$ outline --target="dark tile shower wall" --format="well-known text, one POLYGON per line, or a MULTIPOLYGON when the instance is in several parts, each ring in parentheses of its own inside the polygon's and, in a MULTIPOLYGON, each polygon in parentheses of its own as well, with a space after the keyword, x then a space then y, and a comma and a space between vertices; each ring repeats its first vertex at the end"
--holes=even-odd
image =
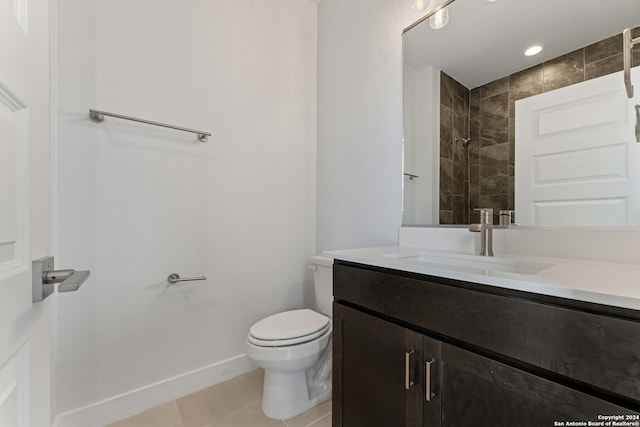
MULTIPOLYGON (((473 209, 481 206, 494 209, 494 224, 498 223, 499 209, 514 209, 515 135, 515 101, 521 99, 623 70, 622 33, 614 36, 543 63, 475 88, 470 91, 445 73, 441 73, 441 116, 440 133, 441 167, 440 224, 464 224, 478 222, 480 217, 473 209), (472 138, 468 150, 468 165, 464 165, 465 152, 460 142, 455 142, 456 137, 472 138), (466 113, 461 110, 465 105, 469 108, 466 113)), ((633 66, 640 66, 640 46, 635 46, 633 52, 633 66)), ((640 36, 640 26, 631 31, 634 38, 640 36)))
MULTIPOLYGON (((479 157, 478 164, 479 172, 477 182, 479 195, 478 206, 472 206, 471 209, 478 207, 488 207, 494 209, 494 223, 496 223, 499 209, 506 209, 508 202, 509 150, 508 130, 509 126, 509 78, 507 77, 492 82, 473 90, 479 100, 478 116, 476 121, 478 129, 473 132, 478 134, 479 157)), ((470 221, 478 222, 479 216, 471 210, 469 218, 470 221)))
POLYGON ((465 224, 467 219, 466 213, 469 207, 467 154, 462 139, 469 138, 469 90, 446 74, 441 72, 440 89, 441 93, 440 112, 440 224, 465 224))

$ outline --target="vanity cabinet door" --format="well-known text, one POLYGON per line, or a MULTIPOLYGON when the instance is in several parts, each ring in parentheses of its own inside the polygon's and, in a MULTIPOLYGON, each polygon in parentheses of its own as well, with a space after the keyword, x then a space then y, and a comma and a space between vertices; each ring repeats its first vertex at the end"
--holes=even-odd
POLYGON ((422 425, 422 338, 420 334, 384 320, 369 315, 334 302, 333 401, 333 427, 379 427, 402 426, 418 427, 422 425))
POLYGON ((442 374, 442 427, 467 426, 515 426, 530 427, 570 425, 569 421, 600 422, 599 416, 630 414, 629 420, 634 423, 638 421, 637 412, 621 407, 595 397, 547 380, 493 360, 442 342, 442 359, 444 368, 442 374))

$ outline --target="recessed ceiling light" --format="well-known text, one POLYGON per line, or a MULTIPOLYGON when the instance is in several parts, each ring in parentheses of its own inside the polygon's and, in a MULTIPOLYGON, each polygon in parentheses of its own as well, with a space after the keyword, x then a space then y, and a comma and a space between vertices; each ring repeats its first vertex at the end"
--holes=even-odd
POLYGON ((531 56, 535 55, 539 53, 543 50, 542 46, 538 45, 534 45, 536 46, 532 46, 527 49, 524 54, 527 56, 531 56))

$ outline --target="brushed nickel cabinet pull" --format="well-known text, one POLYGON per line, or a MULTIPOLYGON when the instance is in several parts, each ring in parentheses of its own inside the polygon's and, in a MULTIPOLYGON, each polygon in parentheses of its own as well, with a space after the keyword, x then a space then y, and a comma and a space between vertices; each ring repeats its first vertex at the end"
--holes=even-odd
POLYGON ((430 402, 431 398, 435 396, 435 393, 432 393, 431 388, 431 368, 433 364, 435 361, 435 359, 432 359, 426 362, 425 371, 426 371, 425 376, 425 395, 426 401, 430 402))
POLYGON ((414 383, 410 378, 410 366, 411 356, 413 355, 414 351, 412 350, 405 353, 405 389, 409 391, 411 387, 414 383))

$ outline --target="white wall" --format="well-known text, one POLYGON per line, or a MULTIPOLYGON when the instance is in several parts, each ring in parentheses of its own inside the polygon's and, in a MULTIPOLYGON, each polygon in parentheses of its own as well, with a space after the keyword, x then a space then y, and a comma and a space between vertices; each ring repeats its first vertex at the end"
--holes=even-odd
MULTIPOLYGON (((268 314, 313 303, 311 277, 306 268, 307 259, 315 253, 316 207, 315 183, 317 5, 306 0, 236 1, 172 0, 160 2, 152 0, 59 0, 59 54, 58 231, 57 266, 91 270, 91 276, 78 292, 60 295, 58 363, 58 412, 69 411, 194 371, 217 367, 207 381, 216 382, 251 367, 242 360, 244 338, 252 323, 268 314), (100 125, 88 120, 89 107, 214 132, 208 143, 198 143, 194 135, 108 118, 100 125), (174 271, 184 276, 206 275, 209 280, 169 286, 165 278, 174 271)), ((176 397, 166 394, 185 392, 177 388, 153 399, 176 397)))
POLYGON ((381 245, 397 243, 402 206, 402 30, 423 14, 412 8, 413 0, 323 0, 319 6, 318 19, 318 124, 317 249, 324 250, 381 245))
MULTIPOLYGON (((416 175, 415 168, 416 168, 414 146, 416 139, 413 128, 410 124, 415 122, 414 117, 414 104, 416 103, 415 88, 417 81, 417 71, 407 65, 403 66, 403 150, 402 154, 403 162, 403 172, 409 174, 416 175)), ((419 184, 416 179, 403 174, 403 199, 402 224, 414 223, 417 216, 417 206, 416 201, 419 184)))
POLYGON ((431 66, 427 67, 418 71, 405 63, 404 68, 403 102, 404 112, 404 171, 419 177, 411 179, 404 175, 404 191, 402 224, 418 225, 433 224, 438 222, 439 208, 439 193, 432 190, 439 187, 439 163, 440 158, 439 141, 439 102, 440 71, 431 66))

